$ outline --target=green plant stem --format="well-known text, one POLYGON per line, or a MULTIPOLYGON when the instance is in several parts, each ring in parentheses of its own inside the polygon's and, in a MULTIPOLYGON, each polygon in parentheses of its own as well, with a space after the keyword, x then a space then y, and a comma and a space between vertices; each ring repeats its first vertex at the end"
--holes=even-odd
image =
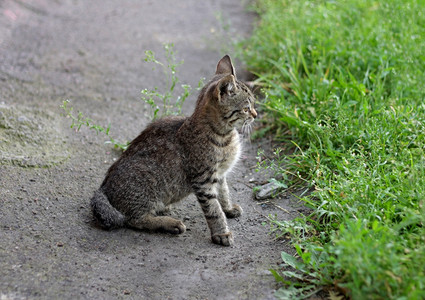
POLYGON ((72 120, 70 127, 74 128, 78 131, 84 126, 92 130, 96 131, 97 134, 104 133, 109 139, 108 143, 112 144, 116 148, 118 148, 124 151, 128 148, 128 143, 123 143, 118 141, 111 137, 109 133, 110 131, 110 123, 106 128, 99 125, 95 124, 93 120, 84 116, 83 116, 82 112, 78 112, 76 116, 73 114, 73 107, 69 106, 70 100, 65 100, 60 107, 64 110, 66 114, 65 116, 72 120))

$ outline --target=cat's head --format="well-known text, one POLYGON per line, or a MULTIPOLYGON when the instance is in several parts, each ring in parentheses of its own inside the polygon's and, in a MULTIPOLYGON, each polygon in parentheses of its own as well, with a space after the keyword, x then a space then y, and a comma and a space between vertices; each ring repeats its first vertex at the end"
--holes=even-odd
POLYGON ((212 80, 207 92, 212 99, 211 104, 214 105, 218 112, 222 122, 226 124, 229 127, 246 129, 249 130, 251 124, 257 116, 257 113, 254 108, 255 97, 249 88, 241 81, 237 80, 235 70, 230 58, 227 54, 218 62, 215 75, 212 80))

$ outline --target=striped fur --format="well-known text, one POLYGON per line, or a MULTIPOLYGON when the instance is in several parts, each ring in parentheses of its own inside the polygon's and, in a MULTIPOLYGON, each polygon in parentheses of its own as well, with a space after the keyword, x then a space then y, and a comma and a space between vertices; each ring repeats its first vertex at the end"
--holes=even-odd
POLYGON ((172 204, 181 200, 191 193, 195 194, 201 207, 211 233, 212 241, 217 244, 228 246, 234 242, 225 217, 235 218, 241 215, 243 209, 230 201, 226 176, 238 160, 240 153, 240 138, 237 128, 249 128, 256 115, 254 107, 254 96, 244 84, 236 79, 234 68, 229 57, 225 56, 219 61, 214 77, 201 91, 193 114, 189 117, 167 117, 150 124, 130 145, 118 160, 110 167, 100 188, 91 199, 91 206, 95 217, 103 228, 108 229, 127 226, 148 230, 161 231, 177 234, 184 232, 186 228, 181 221, 162 215, 163 211, 172 204))

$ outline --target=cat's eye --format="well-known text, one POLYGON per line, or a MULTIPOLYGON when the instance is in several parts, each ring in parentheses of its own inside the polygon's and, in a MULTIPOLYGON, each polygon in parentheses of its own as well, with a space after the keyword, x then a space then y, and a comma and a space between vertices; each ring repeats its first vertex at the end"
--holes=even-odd
POLYGON ((244 107, 243 110, 245 112, 247 112, 251 109, 248 107, 244 107))

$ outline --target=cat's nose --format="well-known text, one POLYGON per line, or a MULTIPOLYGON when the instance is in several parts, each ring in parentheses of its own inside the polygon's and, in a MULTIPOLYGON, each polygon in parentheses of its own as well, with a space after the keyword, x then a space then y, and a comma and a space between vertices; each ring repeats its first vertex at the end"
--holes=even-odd
POLYGON ((254 108, 253 110, 252 108, 251 113, 254 119, 255 118, 257 117, 257 113, 254 108))

